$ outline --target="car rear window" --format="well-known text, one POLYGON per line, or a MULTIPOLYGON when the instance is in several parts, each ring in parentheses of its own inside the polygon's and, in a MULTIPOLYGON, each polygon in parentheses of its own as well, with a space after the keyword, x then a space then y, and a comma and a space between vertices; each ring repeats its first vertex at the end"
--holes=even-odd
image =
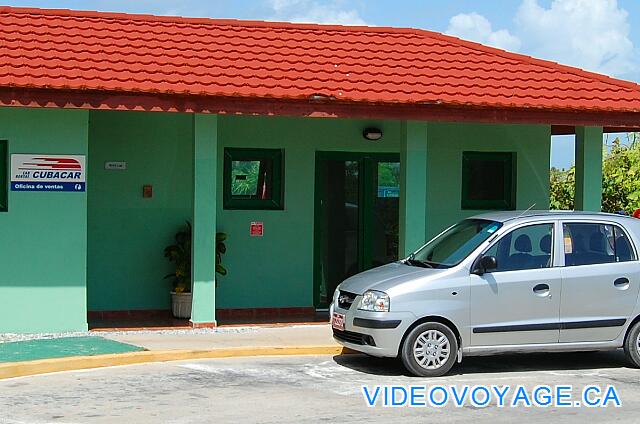
POLYGON ((595 223, 565 223, 563 227, 565 266, 571 266, 597 264, 632 261, 636 259, 633 247, 625 232, 619 227, 611 224, 595 223))

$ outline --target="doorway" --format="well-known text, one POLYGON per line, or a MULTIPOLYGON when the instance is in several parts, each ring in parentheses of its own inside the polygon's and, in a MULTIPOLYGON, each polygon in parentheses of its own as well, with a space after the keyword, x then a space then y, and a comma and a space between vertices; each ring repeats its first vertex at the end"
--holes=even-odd
POLYGON ((317 152, 316 158, 314 261, 314 305, 320 309, 327 308, 337 285, 345 279, 359 272, 397 260, 398 254, 400 175, 399 154, 324 152, 317 152))

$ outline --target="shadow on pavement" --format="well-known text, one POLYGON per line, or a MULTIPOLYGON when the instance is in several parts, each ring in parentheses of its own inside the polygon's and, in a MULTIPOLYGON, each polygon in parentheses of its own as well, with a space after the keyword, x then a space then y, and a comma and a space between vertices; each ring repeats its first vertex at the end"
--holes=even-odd
MULTIPOLYGON (((628 367, 623 351, 620 349, 615 351, 595 352, 543 353, 521 354, 514 354, 464 358, 462 364, 456 364, 449 375, 457 375, 491 373, 500 373, 534 371, 586 370, 608 368, 624 368, 628 367)), ((337 364, 359 372, 373 375, 392 376, 409 375, 404 368, 400 360, 393 358, 377 358, 359 354, 350 354, 348 355, 339 355, 332 357, 337 364)))
POLYGON ((399 359, 393 358, 379 358, 370 356, 363 354, 348 354, 344 355, 337 355, 333 357, 334 361, 339 365, 363 373, 382 376, 396 376, 409 375, 399 359))

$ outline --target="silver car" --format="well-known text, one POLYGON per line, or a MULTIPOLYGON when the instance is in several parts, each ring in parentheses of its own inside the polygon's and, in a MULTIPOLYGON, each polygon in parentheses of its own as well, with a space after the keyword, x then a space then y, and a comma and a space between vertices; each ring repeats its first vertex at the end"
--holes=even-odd
POLYGON ((511 352, 593 351, 623 348, 630 362, 640 368, 640 306, 638 300, 640 277, 638 250, 640 243, 640 219, 603 213, 551 212, 528 211, 487 213, 464 220, 444 231, 406 259, 360 273, 342 282, 335 292, 330 312, 334 338, 348 348, 378 357, 399 357, 410 372, 420 376, 441 376, 465 356, 486 355, 511 352))

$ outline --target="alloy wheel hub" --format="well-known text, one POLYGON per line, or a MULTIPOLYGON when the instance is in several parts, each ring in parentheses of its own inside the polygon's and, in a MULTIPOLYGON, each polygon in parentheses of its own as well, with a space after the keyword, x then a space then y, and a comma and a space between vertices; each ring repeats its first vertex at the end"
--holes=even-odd
POLYGON ((437 330, 428 330, 418 336, 414 344, 413 349, 414 358, 421 367, 428 369, 437 369, 443 366, 449 358, 450 354, 450 343, 448 338, 441 332, 437 330))

